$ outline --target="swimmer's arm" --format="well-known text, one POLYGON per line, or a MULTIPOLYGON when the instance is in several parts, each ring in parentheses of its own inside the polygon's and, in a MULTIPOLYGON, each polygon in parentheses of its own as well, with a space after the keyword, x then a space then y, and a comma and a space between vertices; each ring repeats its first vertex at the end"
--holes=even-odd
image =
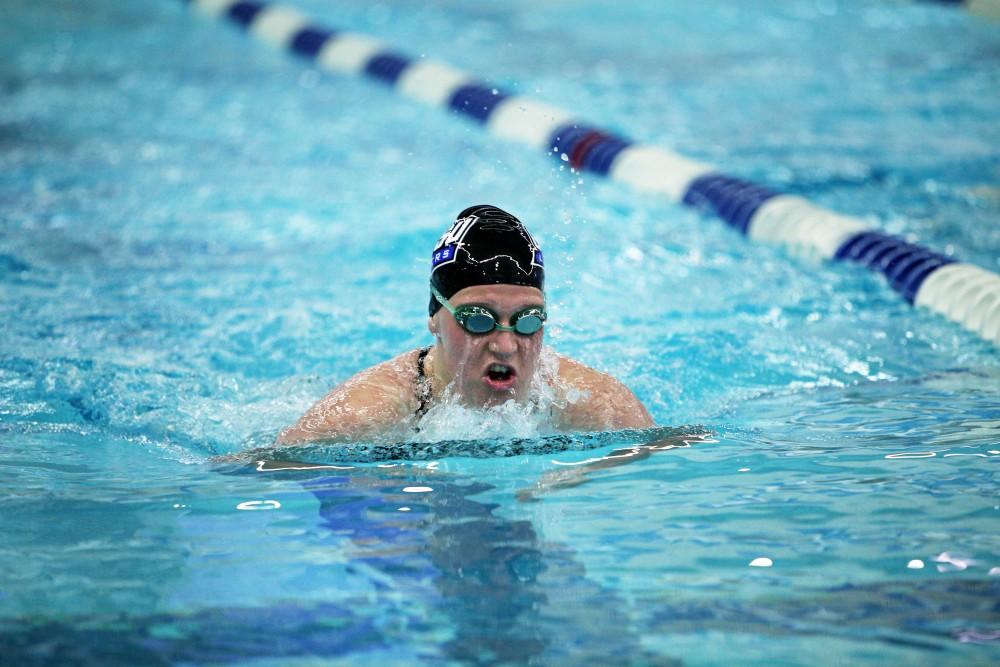
POLYGON ((414 412, 412 389, 404 376, 407 353, 356 375, 337 387, 311 407, 295 424, 282 430, 275 441, 277 445, 299 444, 313 442, 325 442, 348 441, 380 435, 392 429, 414 412))
POLYGON ((560 357, 559 376, 561 390, 567 392, 567 400, 559 415, 560 426, 565 430, 592 431, 651 428, 655 424, 648 410, 626 386, 616 379, 568 358, 560 357))

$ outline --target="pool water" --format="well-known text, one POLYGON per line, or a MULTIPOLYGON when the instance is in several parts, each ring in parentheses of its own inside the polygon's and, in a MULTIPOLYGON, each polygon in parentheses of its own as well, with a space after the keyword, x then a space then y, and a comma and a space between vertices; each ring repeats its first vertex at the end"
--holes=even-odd
MULTIPOLYGON (((413 104, 374 83, 324 74, 172 2, 12 1, 0 31, 0 577, 0 664, 945 664, 995 664, 1000 658, 1000 494, 1000 358, 993 346, 941 317, 908 306, 877 277, 850 265, 818 264, 745 240, 715 219, 569 170, 565 164, 497 140, 457 116, 413 104), (465 422, 443 440, 258 451, 333 385, 367 366, 430 341, 426 325, 428 253, 458 210, 485 201, 513 211, 526 222, 547 253, 551 347, 623 379, 679 445, 619 466, 589 470, 583 465, 666 432, 504 436, 465 422)), ((875 1, 644 3, 615 8, 597 2, 384 4, 297 0, 318 23, 373 34, 409 53, 440 59, 639 140, 665 146, 997 271, 1000 255, 1000 29, 955 7, 875 1)))

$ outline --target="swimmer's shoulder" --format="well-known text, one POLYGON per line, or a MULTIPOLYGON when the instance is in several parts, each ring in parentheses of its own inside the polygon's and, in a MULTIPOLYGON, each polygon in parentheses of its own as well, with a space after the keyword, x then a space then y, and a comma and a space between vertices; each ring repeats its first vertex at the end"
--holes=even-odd
POLYGON ((561 402, 564 406, 561 411, 560 420, 565 428, 580 430, 610 430, 653 427, 654 423, 648 411, 628 387, 612 376, 565 356, 557 354, 557 389, 565 395, 561 402))
POLYGON ((396 427, 414 413, 419 405, 419 400, 414 390, 417 373, 417 360, 421 349, 414 349, 359 372, 335 387, 306 411, 297 423, 283 430, 277 438, 280 445, 296 442, 342 440, 377 435, 396 427))
POLYGON ((613 391, 628 390, 622 383, 607 373, 601 372, 578 361, 557 353, 555 356, 558 364, 557 371, 560 382, 579 391, 613 391))
POLYGON ((384 403, 403 403, 399 407, 404 410, 410 407, 408 399, 413 399, 413 389, 417 374, 417 359, 421 349, 414 349, 360 371, 332 389, 326 397, 350 398, 361 404, 373 402, 384 403))
POLYGON ((358 373, 346 382, 383 388, 391 393, 400 391, 407 395, 413 395, 413 384, 417 377, 418 358, 423 348, 418 348, 403 353, 358 373))

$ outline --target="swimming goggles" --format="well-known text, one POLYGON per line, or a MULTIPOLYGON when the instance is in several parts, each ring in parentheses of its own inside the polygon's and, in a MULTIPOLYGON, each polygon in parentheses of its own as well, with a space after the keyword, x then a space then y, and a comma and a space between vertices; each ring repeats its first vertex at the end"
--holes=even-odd
POLYGON ((498 316, 486 307, 478 305, 463 305, 456 307, 452 306, 448 301, 435 287, 431 285, 430 290, 435 298, 455 319, 460 326, 467 332, 474 335, 483 335, 498 329, 502 331, 509 331, 525 336, 529 336, 541 330, 546 319, 545 307, 531 306, 513 314, 510 319, 510 326, 500 325, 498 316))

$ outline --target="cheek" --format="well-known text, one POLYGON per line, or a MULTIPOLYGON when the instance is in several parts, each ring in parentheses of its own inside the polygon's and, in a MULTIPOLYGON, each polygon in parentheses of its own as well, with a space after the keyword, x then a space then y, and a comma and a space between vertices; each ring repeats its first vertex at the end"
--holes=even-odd
POLYGON ((534 336, 524 342, 522 346, 522 353, 525 360, 533 364, 536 362, 539 357, 542 346, 542 335, 534 336))
POLYGON ((442 318, 438 323, 438 334, 447 350, 451 350, 461 346, 462 340, 461 331, 458 326, 453 320, 446 318, 442 318))
POLYGON ((460 372, 465 362, 476 353, 476 347, 479 340, 471 337, 462 330, 454 321, 449 322, 445 321, 440 328, 441 341, 445 359, 450 373, 460 372))

